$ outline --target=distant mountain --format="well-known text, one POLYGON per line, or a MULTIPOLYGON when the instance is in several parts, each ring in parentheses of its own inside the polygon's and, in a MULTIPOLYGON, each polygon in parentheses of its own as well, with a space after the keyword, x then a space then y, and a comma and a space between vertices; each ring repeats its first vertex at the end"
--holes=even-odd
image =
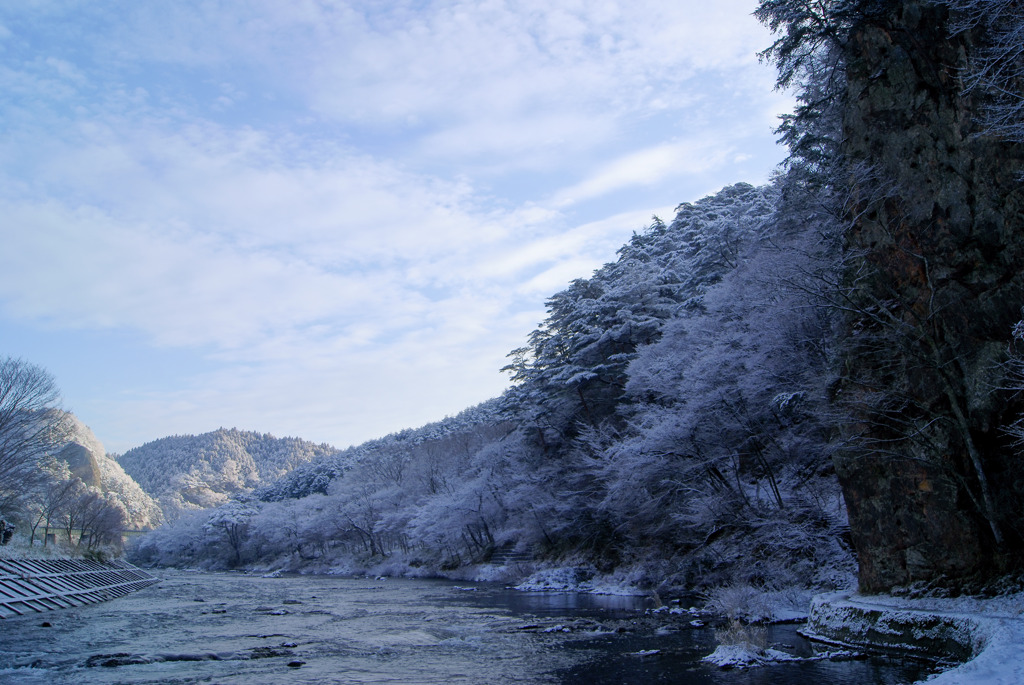
POLYGON ((158 500, 168 518, 173 519, 183 510, 210 508, 225 503, 234 495, 247 492, 278 479, 297 467, 313 460, 337 454, 338 450, 327 444, 316 444, 296 438, 277 438, 269 434, 222 428, 206 434, 175 436, 159 439, 130 450, 119 457, 119 463, 145 490, 158 500))
POLYGON ((128 516, 128 528, 149 528, 160 524, 163 520, 161 509, 155 500, 110 456, 90 428, 72 414, 67 414, 72 431, 67 441, 55 455, 57 459, 66 463, 72 475, 81 479, 84 483, 114 496, 124 506, 128 516))

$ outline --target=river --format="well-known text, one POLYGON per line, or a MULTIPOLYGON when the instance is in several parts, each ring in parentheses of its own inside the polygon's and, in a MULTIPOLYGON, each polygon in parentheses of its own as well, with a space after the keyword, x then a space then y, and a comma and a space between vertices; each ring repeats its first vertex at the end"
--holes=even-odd
MULTIPOLYGON (((112 602, 0 621, 0 684, 31 685, 114 683, 184 684, 459 683, 647 684, 663 683, 731 685, 908 683, 929 673, 919 665, 881 659, 797 662, 744 670, 722 670, 698 661, 716 648, 715 628, 690 626, 691 616, 646 615, 643 598, 593 596, 570 593, 522 593, 494 584, 471 584, 437 580, 393 579, 381 580, 315 576, 266 578, 257 576, 161 571, 162 583, 112 602)), ((812 648, 796 634, 796 626, 771 626, 765 638, 796 654, 809 655, 812 648)))

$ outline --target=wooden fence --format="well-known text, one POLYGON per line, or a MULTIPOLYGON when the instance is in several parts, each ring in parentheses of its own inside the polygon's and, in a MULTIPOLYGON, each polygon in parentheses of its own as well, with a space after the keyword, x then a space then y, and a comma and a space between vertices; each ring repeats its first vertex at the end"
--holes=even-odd
POLYGON ((61 608, 69 608, 114 599, 157 583, 159 579, 145 571, 123 561, 105 563, 79 559, 0 559, 0 619, 15 616, 61 608))

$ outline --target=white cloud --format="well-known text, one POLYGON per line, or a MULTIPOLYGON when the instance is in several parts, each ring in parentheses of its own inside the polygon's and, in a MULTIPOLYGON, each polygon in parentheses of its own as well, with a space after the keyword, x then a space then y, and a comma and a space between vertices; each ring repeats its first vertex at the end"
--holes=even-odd
POLYGON ((543 315, 543 299, 577 277, 587 277, 656 211, 665 215, 713 181, 703 175, 740 162, 777 99, 753 54, 767 39, 749 16, 755 0, 667 3, 660 0, 380 3, 373 0, 143 3, 127 1, 101 4, 56 2, 0 8, 4 136, 0 140, 0 209, 4 246, 0 254, 0 323, 46 327, 72 344, 80 331, 131 331, 153 349, 194 349, 203 364, 181 370, 178 387, 127 387, 122 394, 80 397, 71 404, 105 417, 91 422, 108 444, 121 445, 147 425, 145 439, 230 425, 345 443, 348 436, 435 419, 497 392, 505 383, 497 369, 543 315), (625 189, 637 195, 610 212, 593 202, 625 189), (721 115, 729 97, 744 104, 721 115))
POLYGON ((423 158, 437 159, 453 158, 461 162, 469 162, 486 167, 499 165, 502 169, 519 168, 535 169, 547 168, 564 163, 564 155, 575 152, 581 154, 596 141, 604 140, 612 136, 615 127, 608 118, 587 116, 582 112, 539 113, 515 118, 497 116, 453 123, 423 136, 414 150, 423 158))
MULTIPOLYGON (((446 0, 415 4, 367 2, 335 3, 264 1, 258 2, 143 4, 129 2, 109 5, 98 23, 108 35, 88 45, 107 69, 185 68, 257 97, 270 94, 333 120, 427 135, 483 120, 590 120, 605 128, 622 117, 659 108, 685 106, 688 82, 699 72, 735 73, 752 66, 755 51, 766 46, 765 33, 751 17, 755 0, 721 0, 711 3, 636 0, 632 2, 465 2, 446 0)), ((71 26, 82 24, 75 12, 97 14, 99 9, 65 9, 51 17, 71 26)), ((60 38, 72 42, 77 32, 67 28, 60 38)), ((583 141, 591 133, 584 128, 578 135, 583 141)))
POLYGON ((0 260, 0 297, 16 315, 59 320, 76 327, 126 327, 144 330, 160 345, 214 346, 235 356, 296 354, 300 346, 324 344, 322 338, 346 338, 354 330, 350 345, 379 343, 437 318, 439 307, 465 301, 465 292, 494 292, 490 316, 497 316, 507 287, 483 287, 496 274, 477 271, 472 265, 482 259, 495 260, 526 231, 558 217, 538 207, 510 213, 475 211, 470 190, 462 185, 412 175, 366 157, 298 164, 251 132, 229 140, 219 131, 164 138, 147 131, 116 132, 103 128, 54 148, 33 170, 34 191, 6 199, 1 207, 12 232, 0 260), (50 198, 65 187, 92 203, 79 205, 50 198))
POLYGON ((574 204, 618 190, 633 186, 654 184, 671 175, 698 174, 718 166, 729 156, 730 150, 722 147, 721 141, 710 140, 702 142, 686 141, 662 144, 628 154, 605 164, 588 178, 555 194, 554 203, 562 207, 574 204))

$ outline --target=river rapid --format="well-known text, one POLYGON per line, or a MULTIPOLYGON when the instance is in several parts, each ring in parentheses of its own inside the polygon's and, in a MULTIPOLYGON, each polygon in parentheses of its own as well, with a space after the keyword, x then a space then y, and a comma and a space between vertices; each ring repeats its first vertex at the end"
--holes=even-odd
MULTIPOLYGON (((259 685, 341 683, 509 683, 619 684, 662 683, 733 685, 908 683, 929 673, 920 665, 877 658, 840 661, 803 661, 742 670, 724 670, 699 662, 717 646, 712 620, 704 628, 691 625, 692 615, 647 614, 644 598, 595 596, 572 593, 523 593, 494 584, 471 584, 437 580, 393 579, 381 580, 315 576, 265 578, 258 576, 161 571, 162 583, 112 602, 0 621, 0 683, 21 685, 143 683, 166 685, 200 683, 259 685)), ((795 626, 771 626, 765 636, 768 643, 800 656, 810 656, 813 648, 797 635, 795 626)))

